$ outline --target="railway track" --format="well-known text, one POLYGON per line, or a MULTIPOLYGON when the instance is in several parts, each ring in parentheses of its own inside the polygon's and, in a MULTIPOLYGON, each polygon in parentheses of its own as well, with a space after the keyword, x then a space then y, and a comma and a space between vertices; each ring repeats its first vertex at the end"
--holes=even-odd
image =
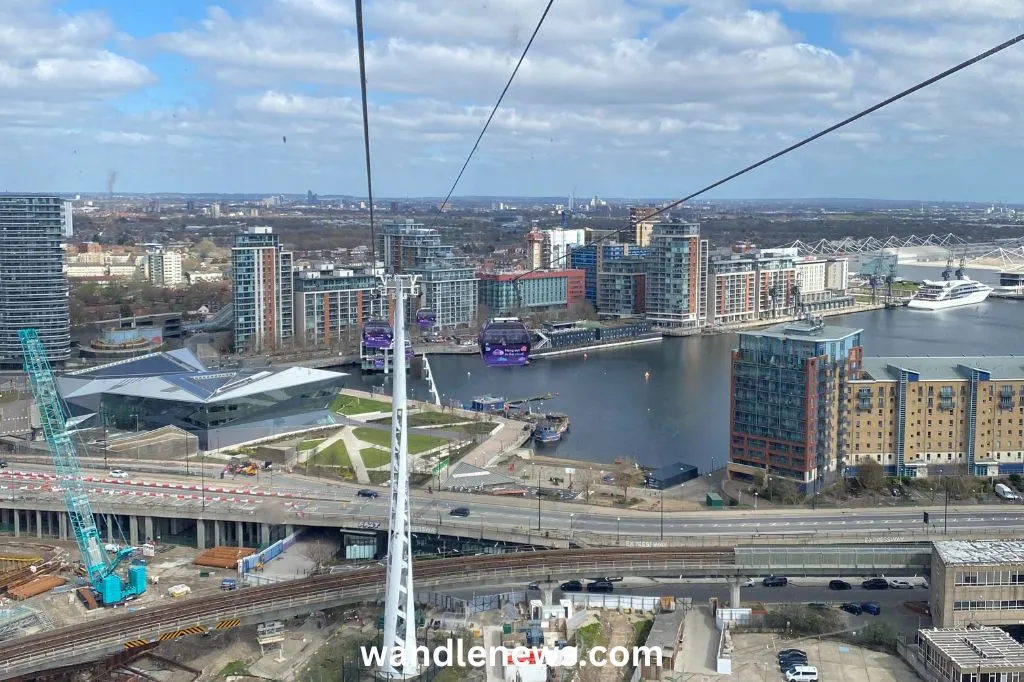
MULTIPOLYGON (((16 673, 30 661, 48 652, 81 653, 92 643, 98 644, 122 635, 124 643, 136 633, 157 633, 182 627, 184 623, 207 624, 218 614, 265 605, 269 611, 278 602, 291 598, 333 593, 348 589, 359 594, 383 590, 385 581, 384 568, 373 568, 342 574, 318 576, 189 600, 109 617, 98 621, 33 635, 0 644, 0 671, 16 673)), ((474 575, 515 578, 518 572, 568 571, 585 571, 594 576, 633 569, 721 567, 735 564, 734 551, 728 547, 690 551, 675 549, 626 550, 610 552, 597 552, 585 550, 563 550, 419 561, 414 564, 414 577, 418 583, 458 576, 462 581, 474 579, 474 575)), ((53 658, 54 667, 67 661, 53 658)))

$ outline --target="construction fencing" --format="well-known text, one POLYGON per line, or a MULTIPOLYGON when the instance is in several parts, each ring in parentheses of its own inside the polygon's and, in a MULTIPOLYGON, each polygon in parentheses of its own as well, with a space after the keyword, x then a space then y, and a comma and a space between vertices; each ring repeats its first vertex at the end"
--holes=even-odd
POLYGON ((254 569, 259 564, 265 564, 278 556, 296 543, 303 531, 298 531, 281 540, 274 543, 264 550, 252 555, 245 557, 238 562, 238 573, 243 577, 254 569))
POLYGON ((661 609, 661 597, 644 596, 575 593, 571 595, 566 595, 562 598, 571 598, 574 608, 617 609, 628 609, 635 611, 658 613, 661 609))

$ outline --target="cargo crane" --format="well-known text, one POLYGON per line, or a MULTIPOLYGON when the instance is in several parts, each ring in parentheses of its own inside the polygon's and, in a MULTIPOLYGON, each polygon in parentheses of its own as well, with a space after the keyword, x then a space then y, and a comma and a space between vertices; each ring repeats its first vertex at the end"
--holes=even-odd
POLYGON ((146 570, 144 565, 129 565, 126 581, 117 572, 121 563, 133 554, 134 547, 121 548, 112 557, 107 553, 96 524, 76 451, 66 425, 67 409, 57 389, 55 377, 45 354, 45 350, 36 329, 19 329, 19 338, 24 357, 24 366, 39 413, 41 422, 63 495, 71 526, 82 557, 92 591, 103 605, 112 606, 145 593, 146 570))

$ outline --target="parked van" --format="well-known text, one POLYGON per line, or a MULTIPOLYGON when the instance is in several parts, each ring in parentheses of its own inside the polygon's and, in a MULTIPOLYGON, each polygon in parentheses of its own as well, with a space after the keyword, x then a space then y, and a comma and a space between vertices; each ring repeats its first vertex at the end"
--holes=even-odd
POLYGON ((786 672, 785 677, 788 682, 818 682, 819 678, 817 669, 813 666, 807 666, 801 665, 793 668, 786 672))
POLYGON ((1001 498, 1005 500, 1020 500, 1021 496, 1012 490, 1011 488, 1004 484, 1000 483, 996 483, 994 487, 996 494, 1001 498))

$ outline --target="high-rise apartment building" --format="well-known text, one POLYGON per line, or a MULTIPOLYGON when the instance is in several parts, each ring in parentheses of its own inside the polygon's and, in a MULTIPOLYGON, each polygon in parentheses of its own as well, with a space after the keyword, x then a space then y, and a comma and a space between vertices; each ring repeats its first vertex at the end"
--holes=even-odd
POLYGON ((629 212, 629 230, 625 231, 620 240, 625 243, 632 244, 643 247, 649 247, 654 228, 659 219, 649 219, 647 218, 659 209, 648 207, 630 207, 629 212))
POLYGON ((585 271, 585 297, 598 311, 598 281, 599 273, 605 271, 605 263, 629 257, 638 258, 646 258, 649 250, 627 244, 618 243, 613 241, 599 241, 571 249, 569 257, 570 264, 573 269, 579 269, 585 271))
POLYGON ((23 361, 18 331, 24 328, 36 328, 50 361, 60 363, 70 359, 70 341, 69 288, 65 271, 66 241, 73 233, 71 203, 56 196, 0 194, 0 366, 20 366, 23 361))
POLYGON ((655 326, 674 328, 697 327, 702 325, 707 316, 707 299, 709 247, 708 241, 700 238, 699 224, 679 222, 662 222, 655 224, 650 243, 646 284, 646 318, 655 326))
POLYGON ((409 306, 407 324, 414 319, 416 307, 433 310, 436 316, 436 328, 448 329, 475 324, 477 313, 478 285, 475 271, 465 258, 456 256, 451 245, 443 244, 439 231, 409 220, 383 223, 378 238, 378 255, 388 273, 419 275, 421 290, 418 306, 409 306))
POLYGON ((848 382, 860 372, 862 359, 861 330, 824 324, 819 319, 809 319, 779 324, 766 330, 739 333, 739 348, 732 353, 729 477, 748 481, 759 475, 770 485, 771 480, 788 480, 804 493, 812 492, 825 480, 845 467, 849 437, 849 406, 844 396, 848 382))
MULTIPOLYGON (((597 302, 596 309, 602 315, 621 317, 632 317, 644 315, 646 303, 646 282, 647 262, 645 257, 629 255, 618 259, 604 260, 602 268, 597 274, 597 302)), ((644 251, 644 249, 630 249, 644 251)))
POLYGON ((380 281, 376 276, 355 273, 350 270, 337 269, 331 264, 322 264, 312 268, 295 272, 294 305, 295 335, 302 344, 317 346, 346 346, 358 342, 359 330, 369 319, 387 317, 386 303, 379 293, 380 281))
POLYGON ((293 337, 293 254, 282 248, 278 235, 274 234, 271 227, 248 227, 246 232, 236 235, 232 256, 234 331, 234 347, 236 354, 245 351, 260 351, 279 347, 293 337))
POLYGON ((183 283, 182 262, 181 254, 177 252, 152 251, 146 255, 146 275, 149 283, 159 286, 179 286, 183 283))

